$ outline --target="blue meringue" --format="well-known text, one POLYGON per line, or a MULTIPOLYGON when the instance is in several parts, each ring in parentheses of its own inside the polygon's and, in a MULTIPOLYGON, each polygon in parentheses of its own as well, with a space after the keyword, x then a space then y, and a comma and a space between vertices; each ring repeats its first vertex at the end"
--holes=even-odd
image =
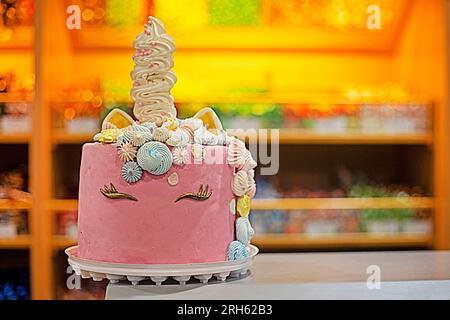
POLYGON ((230 243, 228 250, 228 260, 233 261, 247 258, 249 257, 249 253, 246 246, 240 242, 238 241, 234 241, 230 243))
POLYGON ((249 245, 250 241, 254 234, 254 231, 247 217, 241 217, 236 220, 236 239, 246 246, 249 245))
POLYGON ((129 161, 124 164, 122 168, 122 176, 126 182, 131 183, 129 184, 134 183, 138 181, 142 178, 142 174, 143 174, 141 167, 134 161, 129 161))
POLYGON ((155 141, 144 143, 144 145, 139 149, 137 156, 137 161, 139 165, 145 170, 155 175, 161 175, 167 172, 171 168, 173 161, 172 153, 167 146, 163 143, 155 141))

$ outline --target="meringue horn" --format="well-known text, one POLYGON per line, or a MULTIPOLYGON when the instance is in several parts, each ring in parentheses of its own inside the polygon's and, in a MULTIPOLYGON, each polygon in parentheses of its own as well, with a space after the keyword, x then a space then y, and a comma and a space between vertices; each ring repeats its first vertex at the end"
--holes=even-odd
POLYGON ((133 58, 135 65, 134 69, 131 75, 133 82, 133 86, 131 90, 131 95, 135 104, 134 103, 133 113, 140 123, 151 122, 159 126, 163 123, 165 118, 175 118, 177 114, 174 104, 174 100, 170 93, 171 90, 176 81, 176 77, 172 70, 173 66, 173 54, 175 47, 172 38, 166 34, 163 24, 157 19, 150 16, 148 22, 145 27, 145 31, 138 35, 133 44, 136 51, 133 58))

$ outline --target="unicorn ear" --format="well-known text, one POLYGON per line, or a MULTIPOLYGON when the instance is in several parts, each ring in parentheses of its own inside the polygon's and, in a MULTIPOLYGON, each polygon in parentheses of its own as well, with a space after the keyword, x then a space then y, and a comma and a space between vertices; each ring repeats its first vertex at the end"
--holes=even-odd
POLYGON ((200 110, 195 114, 194 118, 197 118, 203 121, 204 125, 206 125, 209 131, 215 133, 220 131, 224 129, 221 122, 219 118, 215 112, 211 109, 211 108, 207 107, 200 110))
POLYGON ((102 126, 102 130, 114 128, 114 127, 118 129, 124 128, 134 123, 134 120, 126 113, 123 110, 116 108, 109 112, 109 113, 105 118, 103 121, 102 126))

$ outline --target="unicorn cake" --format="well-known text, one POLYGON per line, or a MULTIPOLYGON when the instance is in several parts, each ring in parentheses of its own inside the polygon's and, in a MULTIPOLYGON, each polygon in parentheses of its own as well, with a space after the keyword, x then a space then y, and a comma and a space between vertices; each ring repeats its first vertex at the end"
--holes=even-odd
POLYGON ((133 44, 135 51, 133 58, 135 65, 131 75, 133 82, 131 93, 134 104, 133 112, 135 119, 119 109, 113 109, 104 119, 101 132, 95 135, 92 143, 87 143, 83 145, 80 173, 78 217, 78 254, 80 258, 107 262, 131 264, 184 264, 245 259, 249 256, 249 245, 254 232, 249 222, 250 200, 255 194, 254 170, 257 165, 243 141, 228 135, 214 111, 209 108, 202 109, 192 118, 178 119, 173 97, 170 92, 177 79, 172 69, 175 47, 172 39, 167 35, 161 22, 150 16, 144 31, 138 35, 133 44))

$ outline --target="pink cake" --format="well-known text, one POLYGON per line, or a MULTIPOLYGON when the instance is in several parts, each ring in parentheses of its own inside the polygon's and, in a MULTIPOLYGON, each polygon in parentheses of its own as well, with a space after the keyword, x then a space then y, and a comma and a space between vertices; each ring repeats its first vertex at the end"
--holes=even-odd
POLYGON ((133 111, 136 120, 120 110, 114 108, 104 120, 101 132, 94 137, 94 142, 83 145, 80 173, 78 220, 78 256, 82 258, 99 261, 133 264, 181 264, 205 262, 215 262, 247 258, 249 254, 248 246, 254 233, 249 221, 250 200, 255 194, 254 170, 256 163, 242 141, 227 135, 215 113, 209 108, 202 109, 194 117, 182 120, 176 118, 176 112, 170 90, 177 80, 171 69, 173 65, 172 53, 175 49, 171 38, 167 36, 161 22, 151 16, 144 32, 137 37, 134 43, 136 50, 134 57, 135 67, 132 73, 133 83, 131 94, 135 103, 133 111))

